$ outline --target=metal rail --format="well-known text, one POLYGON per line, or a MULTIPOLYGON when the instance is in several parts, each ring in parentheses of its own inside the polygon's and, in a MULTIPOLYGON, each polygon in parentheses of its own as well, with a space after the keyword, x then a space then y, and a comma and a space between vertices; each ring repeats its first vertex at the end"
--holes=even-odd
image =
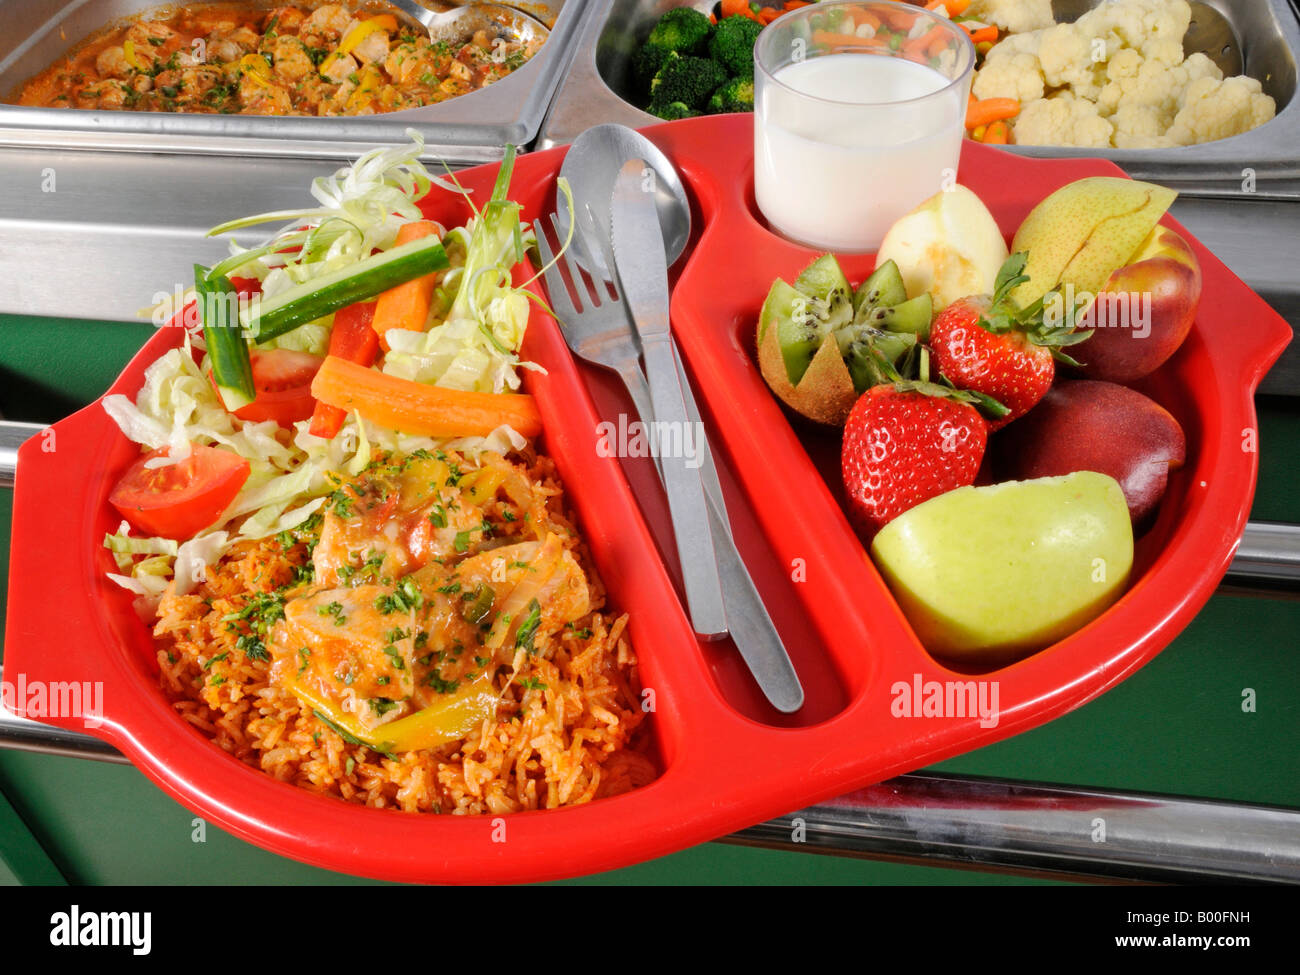
MULTIPOLYGON (((770 820, 722 838, 723 842, 764 848, 1074 877, 1142 882, 1225 882, 1300 883, 1300 811, 1179 797, 942 774, 912 773, 770 820)), ((0 708, 0 747, 125 764, 125 756, 100 740, 20 718, 0 708)))

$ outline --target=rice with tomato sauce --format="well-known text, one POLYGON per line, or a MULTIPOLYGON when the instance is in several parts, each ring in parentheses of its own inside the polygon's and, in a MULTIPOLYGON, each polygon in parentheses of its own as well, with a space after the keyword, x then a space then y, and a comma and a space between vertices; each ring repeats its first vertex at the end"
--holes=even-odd
MULTIPOLYGON (((334 512, 303 530, 234 545, 190 594, 165 593, 154 626, 161 687, 180 715, 223 750, 279 780, 347 801, 414 812, 495 814, 584 803, 643 785, 657 774, 640 736, 643 719, 636 657, 626 635, 627 616, 605 612, 603 587, 564 508, 561 489, 549 459, 531 454, 513 461, 490 453, 476 460, 441 454, 438 463, 458 472, 429 497, 416 498, 402 523, 411 460, 387 458, 378 470, 396 471, 399 499, 378 501, 372 482, 345 483, 330 499, 334 512), (401 752, 362 742, 294 693, 309 676, 348 712, 348 720, 389 720, 358 703, 352 688, 402 685, 415 690, 407 701, 377 697, 407 718, 455 687, 490 686, 496 705, 460 740, 401 752), (495 652, 476 644, 446 660, 421 646, 414 625, 392 627, 403 636, 367 656, 357 649, 317 666, 311 656, 346 642, 346 623, 333 635, 327 628, 348 612, 355 621, 370 605, 344 610, 341 596, 372 591, 357 577, 368 570, 376 578, 380 604, 399 622, 418 619, 413 609, 383 605, 384 593, 399 601, 405 579, 416 580, 428 618, 485 643, 499 642, 495 652), (463 513, 472 501, 480 529, 456 531, 451 552, 403 575, 401 561, 416 545, 382 556, 367 548, 331 565, 326 547, 365 528, 364 518, 374 516, 377 525, 411 524, 414 512, 435 525, 442 500, 442 534, 450 533, 447 508, 463 513), (474 618, 476 603, 502 607, 507 583, 470 587, 468 566, 497 552, 519 555, 510 565, 520 587, 533 584, 539 559, 548 559, 548 583, 567 571, 563 589, 539 590, 540 605, 500 639, 503 611, 474 618), (294 618, 325 635, 298 650, 287 635, 294 618), (565 602, 583 615, 559 624, 546 607, 565 602), (355 588, 329 588, 344 579, 355 588)), ((377 738, 398 725, 395 719, 368 732, 377 738)), ((405 535, 387 529, 374 538, 405 535)))

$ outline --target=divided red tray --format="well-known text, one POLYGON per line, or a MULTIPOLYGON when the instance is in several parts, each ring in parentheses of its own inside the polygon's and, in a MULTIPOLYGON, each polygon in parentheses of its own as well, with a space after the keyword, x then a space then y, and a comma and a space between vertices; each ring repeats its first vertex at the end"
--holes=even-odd
MULTIPOLYGON (((953 673, 920 646, 840 510, 835 494, 837 459, 825 441, 793 427, 758 375, 751 352, 756 315, 773 277, 793 278, 814 253, 775 236, 754 216, 751 118, 731 115, 657 126, 646 132, 679 167, 697 204, 697 239, 673 294, 673 325, 694 378, 723 472, 736 537, 804 681, 808 700, 801 713, 783 717, 766 706, 731 645, 696 642, 659 551, 673 552, 661 525, 666 508, 648 465, 597 456, 598 423, 627 408, 612 377, 575 365, 553 320, 535 311, 523 353, 548 369, 526 379, 544 414, 544 449, 554 456, 614 605, 631 613, 630 633, 656 707, 650 723, 661 776, 642 790, 576 808, 493 817, 415 815, 350 805, 276 781, 229 756, 177 717, 158 690, 149 632, 131 610, 131 597, 104 579, 114 564, 99 542, 118 522, 105 498, 136 451, 95 403, 21 448, 15 496, 5 674, 9 682, 101 681, 104 724, 92 730, 75 714, 40 719, 109 740, 176 800, 229 831, 270 850, 323 867, 384 879, 459 883, 533 881, 611 869, 667 853, 1022 731, 1079 706, 1129 675, 1163 648, 1203 605, 1231 561, 1252 501, 1258 455, 1243 449, 1243 432, 1255 428, 1252 392, 1291 336, 1287 324, 1197 241, 1205 289, 1194 330, 1180 352, 1142 387, 1178 417, 1188 435, 1188 464, 1173 477, 1156 525, 1138 542, 1134 581, 1121 601, 1088 627, 1018 664, 974 676, 953 673), (894 684, 959 679, 997 681, 1000 713, 995 725, 970 717, 894 717, 894 684), (647 504, 644 518, 628 480, 647 504)), ((1033 160, 966 143, 960 178, 984 199, 1008 237, 1031 207, 1054 189, 1083 175, 1123 175, 1106 161, 1033 160)), ((552 210, 563 148, 521 157, 511 191, 530 219, 552 210)), ((179 340, 179 330, 163 329, 140 351, 109 392, 135 396, 146 366, 179 340)), ((467 215, 458 198, 427 200, 427 213, 451 225, 467 215)), ((460 176, 481 195, 489 191, 496 167, 479 167, 460 176)), ((842 261, 851 281, 867 276, 873 258, 859 255, 842 261)))

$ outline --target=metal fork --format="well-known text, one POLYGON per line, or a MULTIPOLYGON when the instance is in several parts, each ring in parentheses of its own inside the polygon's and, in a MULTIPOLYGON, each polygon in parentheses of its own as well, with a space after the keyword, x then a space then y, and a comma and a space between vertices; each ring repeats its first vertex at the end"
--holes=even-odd
MULTIPOLYGON (((619 374, 643 423, 654 419, 648 383, 639 361, 639 349, 629 312, 614 283, 593 269, 584 269, 562 254, 557 262, 545 232, 549 229, 557 243, 565 240, 558 214, 535 221, 538 251, 548 270, 543 274, 551 304, 561 321, 561 329, 572 352, 580 358, 619 374), (562 275, 567 272, 584 307, 575 306, 562 275), (587 270, 598 297, 593 301, 583 282, 582 271, 587 270)), ((789 656, 735 545, 718 475, 706 442, 702 444, 702 475, 721 577, 728 629, 741 655, 768 701, 781 712, 793 713, 803 705, 804 695, 789 656)), ((574 234, 580 237, 584 254, 600 253, 606 268, 616 267, 607 237, 596 231, 589 209, 576 214, 574 234)), ((673 346, 689 420, 702 430, 700 413, 678 353, 673 346)))

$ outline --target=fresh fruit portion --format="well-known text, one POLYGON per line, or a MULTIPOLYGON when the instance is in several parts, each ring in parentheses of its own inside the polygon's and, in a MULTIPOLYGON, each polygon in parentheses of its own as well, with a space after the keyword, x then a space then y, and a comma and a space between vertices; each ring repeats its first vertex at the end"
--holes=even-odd
POLYGON ((917 346, 918 336, 927 333, 930 320, 929 295, 906 301, 901 276, 892 262, 880 266, 855 292, 834 257, 826 254, 803 270, 792 287, 779 279, 773 283, 761 312, 757 335, 759 369, 774 392, 793 409, 814 421, 829 425, 842 425, 858 395, 873 385, 897 378, 896 366, 917 346))
POLYGON ((1029 415, 1000 435, 994 443, 999 476, 1022 479, 1061 475, 1087 470, 1108 474, 1120 484, 1134 525, 1143 523, 1154 511, 1166 489, 1169 473, 1184 464, 1186 447, 1184 432, 1178 422, 1168 411, 1144 395, 1127 387, 1104 381, 1070 381, 1057 383, 1029 415))
POLYGON ((164 447, 145 454, 134 462, 110 493, 109 501, 133 527, 144 535, 184 541, 214 523, 235 498, 250 474, 250 463, 232 451, 191 443, 189 456, 183 460, 158 466, 149 466, 167 459, 171 451, 164 447))
POLYGON ((1175 353, 1185 339, 1196 316, 1202 284, 1199 262, 1188 243, 1172 229, 1158 224, 1126 264, 1110 275, 1100 294, 1079 320, 1078 327, 1093 332, 1081 370, 1087 378, 1129 383, 1152 373, 1175 353))
POLYGON ((1088 177, 1071 183, 1054 192, 1035 206, 1017 230, 1011 248, 1013 252, 1028 251, 1029 259, 1024 272, 1029 278, 1011 294, 1021 306, 1034 302, 1048 292, 1069 285, 1075 293, 1097 294, 1113 272, 1129 263, 1174 200, 1177 192, 1155 184, 1118 177, 1088 177))
POLYGON ((1008 256, 1005 240, 994 219, 978 196, 964 186, 957 184, 932 196, 896 222, 885 235, 877 255, 877 263, 895 262, 902 276, 908 296, 930 295, 936 312, 965 295, 992 293, 997 272, 1008 256))
POLYGON ((1123 493, 1114 478, 1092 471, 1071 475, 956 489, 910 509, 883 528, 871 545, 872 556, 921 641, 936 656, 968 662, 1001 663, 1038 651, 1089 623, 1113 603, 1123 591, 1133 564, 1133 534, 1123 493))
POLYGON ((1067 358, 1060 350, 1089 338, 1089 333, 1076 333, 1068 323, 1050 324, 1044 320, 1041 302, 1022 310, 1008 295, 1027 280, 1022 271, 1026 264, 1026 255, 1020 251, 1009 258, 997 274, 995 294, 961 298, 938 315, 931 328, 930 342, 940 374, 958 388, 976 391, 996 399, 1010 412, 989 424, 993 431, 1025 414, 1046 394, 1055 376, 1054 358, 1067 358))
POLYGON ((972 483, 980 467, 987 441, 986 422, 965 394, 928 383, 912 382, 873 386, 859 398, 846 421, 842 450, 842 474, 853 520, 870 536, 896 517, 919 504, 955 488, 972 483))

